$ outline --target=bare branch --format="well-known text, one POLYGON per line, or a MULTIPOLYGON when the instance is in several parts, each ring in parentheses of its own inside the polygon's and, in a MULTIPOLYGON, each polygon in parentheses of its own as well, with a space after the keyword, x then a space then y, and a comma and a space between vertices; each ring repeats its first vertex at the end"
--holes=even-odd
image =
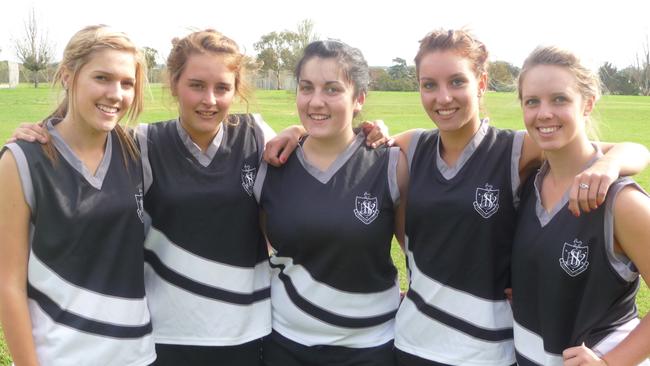
POLYGON ((22 39, 15 40, 16 55, 26 69, 31 71, 32 80, 35 87, 38 87, 38 75, 41 70, 45 70, 48 66, 52 58, 52 53, 53 47, 47 36, 47 32, 40 32, 34 8, 32 8, 30 13, 24 24, 24 34, 22 39))

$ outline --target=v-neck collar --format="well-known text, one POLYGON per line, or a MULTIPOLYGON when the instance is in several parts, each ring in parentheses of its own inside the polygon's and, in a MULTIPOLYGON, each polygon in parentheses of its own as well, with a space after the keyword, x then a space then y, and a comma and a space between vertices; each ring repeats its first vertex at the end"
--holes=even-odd
MULTIPOLYGON (((558 212, 566 206, 569 200, 570 188, 565 191, 561 198, 550 211, 547 211, 542 204, 541 191, 542 184, 544 177, 548 174, 550 167, 548 161, 544 161, 535 178, 534 183, 534 188, 536 200, 536 205, 535 209, 537 217, 541 226, 544 227, 556 216, 558 212)), ((593 165, 603 154, 597 146, 592 144, 597 154, 593 157, 583 166, 582 171, 583 171, 593 165)))
POLYGON ((52 141, 55 147, 67 162, 78 172, 82 175, 87 182, 97 190, 101 190, 104 180, 111 162, 112 152, 112 133, 108 133, 103 157, 94 175, 88 170, 81 160, 77 156, 55 128, 54 125, 60 122, 62 120, 53 118, 46 121, 46 126, 52 138, 52 141))
POLYGON ((436 162, 437 169, 446 180, 450 180, 454 178, 472 156, 486 135, 489 127, 489 119, 483 119, 479 128, 472 138, 464 148, 455 165, 450 167, 443 159, 441 156, 441 140, 439 135, 436 146, 437 153, 436 162))
POLYGON ((359 133, 346 149, 338 155, 332 164, 324 171, 322 171, 307 161, 302 144, 299 144, 295 152, 299 161, 306 171, 317 180, 323 184, 326 184, 341 168, 351 157, 360 145, 364 142, 366 137, 363 133, 359 133))
POLYGON ((205 152, 201 151, 200 147, 193 141, 187 132, 182 126, 180 119, 176 119, 175 123, 178 134, 183 144, 190 153, 202 166, 206 167, 210 165, 214 158, 224 138, 225 131, 224 125, 225 121, 220 123, 221 125, 217 134, 212 141, 205 152))

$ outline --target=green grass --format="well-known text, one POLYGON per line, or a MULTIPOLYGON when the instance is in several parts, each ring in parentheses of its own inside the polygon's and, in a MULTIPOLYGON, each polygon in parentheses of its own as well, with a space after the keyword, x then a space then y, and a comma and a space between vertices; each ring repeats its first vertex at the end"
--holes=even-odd
MULTIPOLYGON (((650 146, 650 97, 622 96, 605 96, 598 104, 595 114, 601 122, 601 140, 606 141, 634 141, 650 146)), ((26 84, 14 89, 0 89, 0 141, 5 141, 20 122, 36 121, 43 118, 53 109, 58 97, 46 84, 36 90, 26 84)), ((418 93, 394 92, 370 92, 361 118, 370 119, 383 119, 390 128, 392 134, 413 128, 430 128, 434 126, 422 109, 418 93)), ((295 94, 291 92, 259 90, 248 106, 238 105, 233 110, 261 113, 265 120, 277 131, 289 125, 299 123, 294 104, 295 94)), ((484 114, 490 118, 493 125, 504 128, 522 129, 521 112, 515 93, 488 93, 485 99, 484 114)), ((145 111, 139 121, 150 122, 169 119, 176 117, 176 109, 168 92, 159 85, 153 85, 147 98, 145 111)), ((644 316, 650 309, 650 292, 644 283, 636 300, 640 313, 644 316)), ((402 288, 406 288, 404 257, 398 246, 393 245, 393 258, 400 271, 400 280, 402 288)), ((0 337, 0 366, 9 365, 10 361, 4 341, 0 337)), ((634 177, 646 189, 650 189, 650 169, 634 177)))

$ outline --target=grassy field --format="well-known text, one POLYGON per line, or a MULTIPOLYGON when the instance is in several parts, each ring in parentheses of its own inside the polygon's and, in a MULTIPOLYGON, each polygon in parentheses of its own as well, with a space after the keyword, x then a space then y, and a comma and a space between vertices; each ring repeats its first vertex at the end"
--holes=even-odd
MULTIPOLYGON (((638 142, 650 147, 650 97, 620 96, 606 96, 598 103, 595 115, 600 121, 601 138, 605 141, 629 141, 638 142)), ((57 95, 46 86, 34 90, 25 84, 16 89, 0 89, 0 140, 5 141, 20 122, 40 120, 51 111, 57 100, 57 95)), ((394 133, 413 128, 432 128, 433 125, 421 108, 418 93, 382 92, 370 92, 361 118, 372 119, 383 119, 394 133)), ((262 114, 265 120, 277 131, 289 125, 299 123, 295 110, 294 93, 283 91, 257 91, 255 99, 250 102, 248 106, 238 105, 235 111, 247 111, 262 114)), ((484 115, 489 117, 493 125, 504 128, 522 129, 521 112, 515 93, 488 93, 485 98, 484 115)), ((169 119, 176 116, 176 109, 168 92, 158 85, 153 85, 146 102, 146 110, 141 117, 141 122, 150 122, 169 119)), ((650 292, 644 284, 636 301, 641 314, 645 315, 650 309, 650 292)), ((402 287, 406 286, 403 256, 398 247, 394 246, 393 254, 395 262, 400 270, 402 287)), ((0 337, 0 365, 10 365, 10 360, 4 342, 0 337)), ((635 177, 644 188, 650 189, 650 169, 635 177)))

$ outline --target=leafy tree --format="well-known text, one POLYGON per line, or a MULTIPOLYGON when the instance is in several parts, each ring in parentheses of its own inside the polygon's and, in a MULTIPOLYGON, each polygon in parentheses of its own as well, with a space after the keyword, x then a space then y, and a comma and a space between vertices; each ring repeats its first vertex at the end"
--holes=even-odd
POLYGON ((616 94, 627 95, 638 95, 642 93, 639 87, 635 81, 635 75, 639 72, 634 66, 630 66, 617 72, 616 76, 618 83, 618 90, 616 94))
POLYGON ((25 33, 22 39, 15 40, 15 46, 18 58, 22 63, 25 68, 31 72, 32 80, 36 89, 38 86, 39 80, 38 75, 40 71, 46 69, 52 58, 52 52, 53 46, 49 41, 47 37, 47 32, 41 32, 38 25, 33 7, 27 20, 24 24, 24 29, 25 33))
POLYGON ((598 72, 599 77, 605 88, 607 92, 613 94, 617 94, 619 87, 617 81, 616 76, 618 72, 617 68, 609 62, 605 62, 602 66, 599 67, 598 72))
POLYGON ((278 82, 277 88, 281 90, 281 84, 280 75, 283 70, 293 70, 299 60, 302 56, 304 49, 308 44, 318 39, 317 35, 314 31, 314 22, 309 19, 306 19, 298 23, 296 32, 287 30, 280 32, 273 32, 263 35, 258 42, 254 44, 254 49, 258 52, 257 61, 262 64, 261 69, 263 71, 272 70, 278 82))
POLYGON ((618 70, 614 65, 609 62, 605 62, 598 70, 598 74, 604 87, 606 93, 617 95, 638 95, 640 92, 639 88, 634 81, 634 76, 637 72, 636 68, 631 66, 622 70, 618 70))
POLYGON ((407 65, 404 59, 397 57, 392 60, 394 64, 387 68, 370 68, 371 79, 370 88, 373 90, 396 91, 417 91, 418 85, 415 74, 415 67, 407 65))
POLYGON ((386 69, 391 78, 396 79, 407 79, 411 77, 409 68, 406 63, 406 60, 398 57, 391 61, 395 64, 386 69))
POLYGON ((495 91, 511 91, 515 90, 515 81, 519 72, 519 68, 505 61, 495 61, 489 63, 488 67, 489 81, 488 89, 495 91))
POLYGON ((261 70, 273 70, 278 82, 277 89, 281 89, 281 84, 280 75, 282 70, 289 69, 292 64, 295 64, 295 58, 293 54, 293 44, 297 38, 295 32, 285 31, 279 33, 275 31, 264 35, 259 39, 261 40, 254 44, 255 50, 259 52, 257 57, 257 61, 262 63, 261 70))
POLYGON ((293 40, 291 43, 291 54, 287 56, 285 68, 288 70, 294 70, 299 60, 302 56, 307 45, 319 39, 319 37, 315 32, 315 23, 310 19, 305 19, 297 24, 297 30, 294 34, 293 40))
POLYGON ((153 48, 149 47, 144 47, 143 50, 144 55, 147 66, 148 74, 148 79, 149 81, 153 81, 153 75, 154 77, 153 71, 157 64, 158 55, 158 51, 153 48))

